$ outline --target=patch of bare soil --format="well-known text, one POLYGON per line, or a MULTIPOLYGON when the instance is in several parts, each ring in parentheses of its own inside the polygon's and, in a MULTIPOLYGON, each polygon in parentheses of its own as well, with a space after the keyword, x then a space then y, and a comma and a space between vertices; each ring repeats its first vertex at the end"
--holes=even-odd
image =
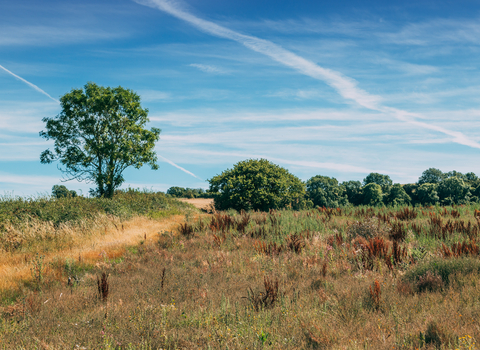
POLYGON ((212 207, 214 203, 214 202, 213 198, 179 198, 178 200, 194 205, 197 208, 203 210, 209 211, 212 207))

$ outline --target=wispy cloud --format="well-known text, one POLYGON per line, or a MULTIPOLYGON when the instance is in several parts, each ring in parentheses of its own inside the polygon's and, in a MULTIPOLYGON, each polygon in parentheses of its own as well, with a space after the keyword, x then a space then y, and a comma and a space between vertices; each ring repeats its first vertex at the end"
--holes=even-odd
POLYGON ((38 185, 53 184, 60 183, 60 178, 51 176, 27 175, 23 175, 8 173, 0 172, 0 183, 22 184, 23 185, 38 185))
POLYGON ((0 31, 2 34, 0 37, 0 46, 38 46, 61 45, 83 42, 90 42, 94 40, 110 39, 124 36, 126 35, 118 31, 114 32, 107 32, 101 29, 97 28, 93 30, 80 27, 77 28, 45 26, 1 26, 0 31))
POLYGON ((384 41, 395 44, 406 45, 425 45, 429 44, 440 45, 447 43, 465 43, 469 44, 480 45, 480 27, 479 18, 473 20, 469 19, 465 20, 453 19, 437 19, 422 23, 409 24, 405 26, 400 30, 396 32, 386 32, 376 34, 384 41))
POLYGON ((222 69, 215 66, 203 64, 199 64, 193 63, 195 64, 191 64, 188 66, 194 67, 206 73, 217 74, 226 74, 226 71, 222 69))
POLYGON ((377 63, 383 64, 387 66, 392 69, 404 72, 410 75, 425 75, 435 73, 439 71, 439 68, 433 66, 427 65, 417 64, 396 60, 385 58, 380 58, 374 61, 377 63))
POLYGON ((442 127, 415 120, 420 116, 413 113, 381 105, 381 97, 366 92, 358 87, 356 81, 340 73, 320 66, 306 59, 295 54, 272 42, 252 36, 242 34, 217 24, 200 18, 180 8, 177 2, 173 0, 133 0, 138 3, 158 9, 187 22, 204 32, 218 37, 233 40, 252 50, 265 55, 276 61, 301 73, 326 83, 332 87, 344 98, 352 101, 365 108, 390 115, 406 123, 419 127, 439 132, 452 137, 452 142, 475 148, 480 148, 480 143, 470 139, 461 132, 448 130, 442 127))
POLYGON ((139 90, 138 92, 141 97, 143 102, 161 101, 170 100, 172 99, 172 94, 168 92, 159 91, 155 90, 139 90))
POLYGON ((61 103, 56 99, 51 96, 46 92, 37 86, 21 77, 15 74, 6 68, 1 65, 0 64, 0 68, 4 70, 6 72, 13 76, 17 79, 25 83, 32 88, 37 91, 43 94, 49 98, 57 103, 61 103))

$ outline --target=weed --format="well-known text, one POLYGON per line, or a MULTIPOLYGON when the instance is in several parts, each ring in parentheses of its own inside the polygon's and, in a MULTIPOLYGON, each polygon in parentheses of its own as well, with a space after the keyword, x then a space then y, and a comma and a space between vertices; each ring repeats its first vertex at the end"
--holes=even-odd
POLYGON ((405 227, 402 223, 393 221, 391 229, 389 236, 390 238, 391 239, 395 241, 404 241, 407 235, 407 231, 405 227))
POLYGON ((305 245, 304 239, 300 236, 296 234, 292 234, 287 237, 286 242, 288 248, 295 253, 300 254, 303 249, 305 245))
POLYGON ((280 254, 284 248, 281 244, 277 245, 277 243, 273 242, 267 244, 267 243, 260 241, 256 240, 254 244, 254 247, 258 254, 264 254, 268 256, 276 256, 280 254))
POLYGON ((226 237, 225 233, 221 233, 223 234, 217 236, 216 234, 213 234, 213 241, 216 246, 219 247, 225 242, 226 238, 226 237))
POLYGON ((404 207, 404 208, 396 212, 395 215, 396 218, 403 221, 416 219, 418 214, 416 210, 412 208, 406 207, 404 207))
POLYGON ((265 292, 260 292, 256 295, 251 288, 247 289, 248 294, 247 298, 250 302, 251 305, 255 311, 258 311, 270 308, 272 308, 278 299, 279 295, 278 279, 272 280, 265 276, 264 279, 264 284, 265 292))
POLYGON ((471 242, 455 243, 452 244, 451 248, 448 247, 442 242, 441 252, 445 258, 454 257, 458 257, 466 255, 480 255, 480 249, 478 245, 477 245, 475 241, 469 241, 471 242))
POLYGON ((100 279, 97 275, 97 281, 98 295, 99 299, 106 303, 108 299, 109 291, 109 287, 108 276, 106 272, 103 272, 100 279))
POLYGON ((166 268, 165 267, 162 269, 161 280, 161 289, 163 292, 164 287, 165 277, 166 268))
POLYGON ((378 311, 380 309, 381 303, 381 289, 380 284, 378 280, 374 281, 373 289, 371 285, 369 290, 370 294, 370 300, 372 305, 374 309, 378 311))
POLYGON ((186 238, 188 239, 192 238, 195 234, 195 230, 193 225, 192 225, 187 222, 182 223, 184 224, 180 224, 179 229, 178 229, 180 234, 186 238))
POLYGON ((32 277, 37 289, 40 289, 44 279, 44 256, 40 255, 37 252, 36 254, 32 261, 32 265, 31 269, 32 277))

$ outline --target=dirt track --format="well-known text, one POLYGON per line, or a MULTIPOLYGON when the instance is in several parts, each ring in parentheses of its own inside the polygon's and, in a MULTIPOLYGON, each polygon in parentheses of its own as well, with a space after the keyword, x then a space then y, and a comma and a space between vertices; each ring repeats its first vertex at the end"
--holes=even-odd
POLYGON ((206 210, 208 211, 211 207, 215 201, 211 198, 191 198, 193 199, 185 198, 179 198, 178 200, 194 205, 196 208, 206 210))

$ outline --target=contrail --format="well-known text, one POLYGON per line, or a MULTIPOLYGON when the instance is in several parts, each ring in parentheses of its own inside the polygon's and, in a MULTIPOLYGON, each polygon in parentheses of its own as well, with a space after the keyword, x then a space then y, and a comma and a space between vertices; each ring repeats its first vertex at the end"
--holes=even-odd
POLYGON ((365 108, 379 112, 391 114, 397 119, 410 124, 423 128, 436 131, 447 135, 453 137, 452 141, 467 146, 474 148, 480 148, 480 143, 472 140, 462 133, 449 130, 438 126, 414 120, 420 116, 415 114, 381 105, 381 96, 372 95, 358 87, 356 81, 338 72, 321 67, 314 63, 297 55, 270 41, 239 33, 209 21, 199 18, 192 14, 181 9, 175 0, 133 0, 140 4, 158 9, 187 22, 202 31, 217 37, 233 40, 256 52, 263 54, 284 65, 292 68, 303 74, 325 82, 332 87, 344 98, 355 102, 365 108))
POLYGON ((19 76, 15 74, 1 65, 0 66, 1 70, 2 69, 16 78, 21 81, 25 83, 37 91, 45 95, 57 103, 60 103, 60 101, 56 99, 51 96, 46 92, 37 86, 31 83, 19 76))
POLYGON ((177 168, 186 173, 194 177, 203 181, 205 181, 191 172, 176 164, 170 160, 160 155, 156 155, 165 161, 166 162, 177 168))

